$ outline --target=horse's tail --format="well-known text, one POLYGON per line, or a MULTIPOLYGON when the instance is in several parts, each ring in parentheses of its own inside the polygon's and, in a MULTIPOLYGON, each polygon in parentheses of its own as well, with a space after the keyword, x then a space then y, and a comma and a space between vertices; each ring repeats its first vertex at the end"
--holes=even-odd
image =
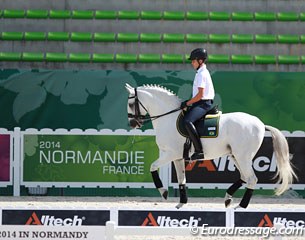
POLYGON ((273 142, 273 146, 276 159, 277 163, 277 172, 274 178, 278 178, 277 184, 281 183, 277 189, 276 188, 275 193, 276 195, 280 195, 286 191, 289 187, 289 186, 293 181, 294 176, 297 180, 297 177, 293 169, 292 165, 290 161, 291 160, 289 152, 289 148, 288 143, 285 137, 281 131, 271 126, 266 125, 265 128, 271 132, 273 142))

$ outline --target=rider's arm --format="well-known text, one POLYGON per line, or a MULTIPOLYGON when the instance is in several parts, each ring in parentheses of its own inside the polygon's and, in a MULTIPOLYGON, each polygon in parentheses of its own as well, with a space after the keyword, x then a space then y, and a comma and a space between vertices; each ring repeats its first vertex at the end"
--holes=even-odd
POLYGON ((198 88, 198 92, 194 97, 189 100, 188 99, 187 105, 190 105, 201 100, 204 94, 204 88, 198 88))

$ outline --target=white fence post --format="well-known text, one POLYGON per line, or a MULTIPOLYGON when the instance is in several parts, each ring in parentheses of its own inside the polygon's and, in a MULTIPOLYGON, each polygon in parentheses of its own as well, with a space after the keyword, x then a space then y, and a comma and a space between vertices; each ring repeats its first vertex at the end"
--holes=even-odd
POLYGON ((112 240, 116 239, 114 237, 115 225, 116 225, 114 221, 107 221, 106 224, 105 233, 106 231, 106 240, 112 240))
MULTIPOLYGON (((285 228, 285 226, 281 223, 276 223, 275 225, 274 223, 274 226, 277 230, 278 233, 281 228, 285 228)), ((282 236, 279 234, 280 235, 276 235, 274 238, 274 240, 282 240, 282 236)))

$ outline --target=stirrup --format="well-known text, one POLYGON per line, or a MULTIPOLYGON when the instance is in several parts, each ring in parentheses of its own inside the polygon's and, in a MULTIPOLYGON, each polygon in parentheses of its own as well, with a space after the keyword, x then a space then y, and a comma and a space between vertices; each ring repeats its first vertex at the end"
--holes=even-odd
POLYGON ((202 152, 194 152, 192 156, 191 155, 191 160, 199 160, 204 159, 204 153, 202 152))

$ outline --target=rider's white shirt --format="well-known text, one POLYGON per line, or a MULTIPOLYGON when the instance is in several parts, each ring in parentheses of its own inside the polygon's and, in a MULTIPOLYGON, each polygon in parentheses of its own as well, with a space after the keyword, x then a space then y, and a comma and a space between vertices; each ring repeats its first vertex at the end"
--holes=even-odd
POLYGON ((204 88, 204 94, 202 99, 214 99, 215 94, 214 89, 213 83, 209 72, 205 64, 203 66, 198 69, 194 79, 193 86, 193 93, 192 97, 196 96, 198 92, 198 88, 204 88))

